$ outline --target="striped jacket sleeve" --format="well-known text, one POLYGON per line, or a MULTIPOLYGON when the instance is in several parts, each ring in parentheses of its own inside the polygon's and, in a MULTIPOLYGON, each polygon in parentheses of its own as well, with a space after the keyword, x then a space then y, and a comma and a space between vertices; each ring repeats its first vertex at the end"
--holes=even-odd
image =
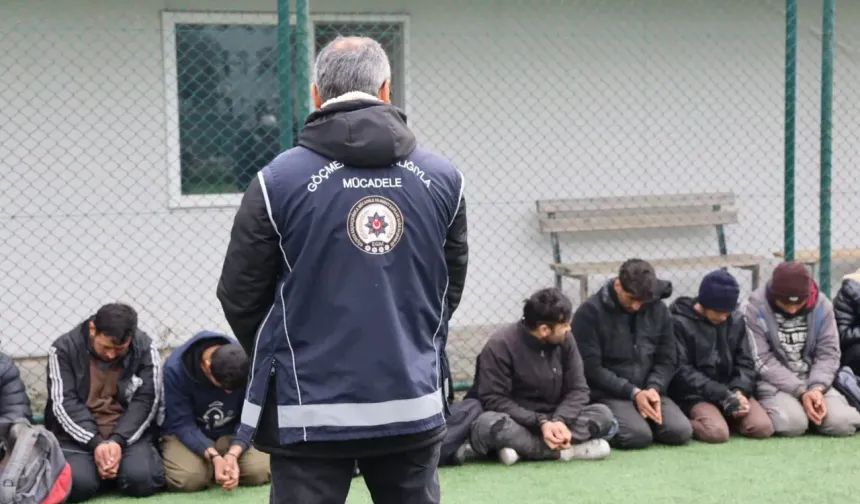
POLYGON ((149 346, 143 349, 134 374, 136 383, 127 407, 123 415, 119 418, 112 434, 109 439, 118 443, 123 447, 134 444, 143 436, 156 419, 162 399, 163 391, 162 369, 159 351, 154 342, 149 342, 149 346))
POLYGON ((73 366, 68 350, 60 346, 52 346, 48 353, 48 391, 51 397, 52 405, 52 413, 65 433, 75 441, 93 450, 102 440, 94 421, 84 399, 79 396, 77 390, 78 385, 73 370, 73 366))

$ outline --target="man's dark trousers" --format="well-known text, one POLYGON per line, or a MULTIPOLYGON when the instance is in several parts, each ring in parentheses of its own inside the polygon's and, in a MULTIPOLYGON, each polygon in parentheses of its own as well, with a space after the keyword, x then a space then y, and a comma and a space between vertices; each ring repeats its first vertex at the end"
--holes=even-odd
MULTIPOLYGON (((441 442, 414 450, 387 455, 358 459, 358 466, 375 504, 437 504, 441 502, 438 469, 441 442)), ((348 495, 355 465, 355 459, 292 457, 272 455, 270 459, 272 478, 270 504, 345 504, 348 495)))
POLYGON ((86 501, 103 491, 115 489, 125 495, 133 497, 145 497, 155 494, 164 486, 163 462, 150 437, 145 436, 137 442, 123 450, 118 474, 116 480, 101 480, 91 451, 79 444, 66 440, 60 443, 65 457, 71 468, 72 474, 72 488, 68 499, 70 503, 86 501))

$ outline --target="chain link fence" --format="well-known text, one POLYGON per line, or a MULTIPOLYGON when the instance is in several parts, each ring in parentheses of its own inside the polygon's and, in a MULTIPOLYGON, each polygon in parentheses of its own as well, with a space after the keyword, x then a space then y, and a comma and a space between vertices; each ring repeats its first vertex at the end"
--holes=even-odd
MULTIPOLYGON (((0 326, 2 350, 18 358, 38 408, 45 400, 44 354, 53 340, 109 301, 124 300, 139 310, 142 327, 168 349, 202 329, 229 331, 214 293, 235 210, 251 177, 279 152, 279 141, 296 135, 308 106, 304 63, 337 34, 371 35, 382 43, 392 60, 392 102, 405 110, 422 144, 451 158, 467 178, 471 257, 466 292, 452 323, 449 347, 455 377, 463 386, 471 379, 474 357, 493 328, 519 319, 522 300, 535 289, 559 283, 577 303, 611 277, 625 258, 636 256, 655 261, 661 275, 674 282, 676 294, 694 294, 703 273, 723 265, 737 275, 745 293, 768 278, 783 246, 783 192, 785 20, 784 2, 757 0, 582 1, 424 2, 312 0, 306 29, 291 29, 289 53, 280 53, 274 1, 243 2, 241 13, 222 0, 86 2, 7 0, 0 5, 0 326)), ((834 279, 858 266, 857 248, 858 152, 860 54, 860 6, 845 3, 837 11, 834 117, 833 217, 834 279)), ((819 232, 818 196, 821 53, 821 2, 803 2, 798 15, 795 227, 798 257, 814 264, 819 232)))

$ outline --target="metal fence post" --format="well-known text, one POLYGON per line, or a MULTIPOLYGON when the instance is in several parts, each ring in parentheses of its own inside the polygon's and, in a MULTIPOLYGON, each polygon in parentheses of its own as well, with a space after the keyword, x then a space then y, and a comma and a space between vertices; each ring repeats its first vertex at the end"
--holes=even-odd
POLYGON ((831 189, 832 167, 832 100, 833 86, 835 11, 835 0, 824 0, 823 5, 822 38, 821 114, 820 155, 820 256, 819 282, 820 290, 826 295, 830 296, 831 272, 831 189))
POLYGON ((312 75, 310 69, 309 60, 312 42, 309 37, 309 0, 296 0, 296 58, 297 66, 295 74, 295 78, 298 101, 296 107, 297 128, 300 132, 304 121, 310 112, 310 83, 312 75))
POLYGON ((785 82, 784 159, 784 257, 786 261, 794 261, 795 249, 795 135, 796 99, 796 64, 797 42, 797 0, 786 0, 785 35, 785 82))
POLYGON ((278 0, 277 4, 278 14, 277 42, 278 52, 278 73, 280 88, 280 113, 281 117, 280 138, 281 149, 285 150, 293 146, 294 119, 292 86, 293 80, 291 59, 291 29, 290 0, 278 0))

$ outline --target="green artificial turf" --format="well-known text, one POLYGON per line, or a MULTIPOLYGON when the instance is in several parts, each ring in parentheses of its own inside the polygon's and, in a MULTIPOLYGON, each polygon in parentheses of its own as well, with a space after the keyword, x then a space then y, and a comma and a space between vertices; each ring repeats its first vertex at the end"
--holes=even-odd
MULTIPOLYGON (((775 504, 811 503, 850 504, 860 502, 856 476, 860 471, 860 437, 835 439, 809 435, 801 438, 754 441, 734 438, 725 445, 692 444, 682 447, 654 447, 634 452, 615 451, 604 461, 540 462, 521 462, 509 468, 495 462, 473 462, 464 466, 441 469, 442 502, 454 504, 534 504, 569 502, 578 504, 645 503, 724 504, 730 503, 775 504)), ((191 494, 166 493, 134 503, 165 504, 268 502, 268 487, 239 489, 229 494, 216 488, 203 493, 191 494)), ((362 480, 355 478, 348 504, 367 504, 371 501, 362 480)), ((97 500, 98 504, 131 504, 131 500, 109 496, 97 500)))

